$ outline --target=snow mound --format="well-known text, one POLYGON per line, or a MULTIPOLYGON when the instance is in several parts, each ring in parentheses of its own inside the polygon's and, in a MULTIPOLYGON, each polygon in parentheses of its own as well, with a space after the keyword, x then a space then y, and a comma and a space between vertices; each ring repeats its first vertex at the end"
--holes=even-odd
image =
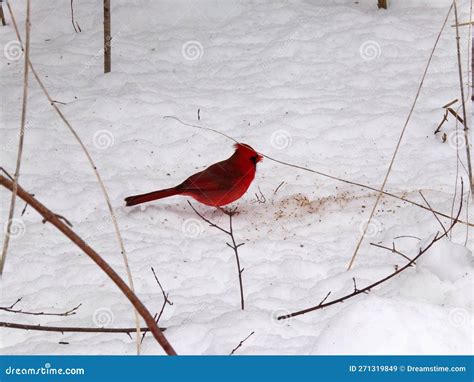
POLYGON ((397 298, 382 298, 372 295, 351 304, 345 308, 323 329, 313 350, 312 354, 462 354, 471 354, 469 341, 464 340, 472 335, 468 311, 460 308, 448 309, 443 307, 420 303, 419 301, 408 302, 397 298))
MULTIPOLYGON (((467 275, 472 271, 473 265, 473 259, 472 252, 466 247, 452 242, 446 238, 443 238, 430 248, 417 262, 417 270, 421 271, 425 268, 438 277, 440 280, 454 282, 467 275)), ((428 244, 426 243, 421 245, 424 247, 428 244)))

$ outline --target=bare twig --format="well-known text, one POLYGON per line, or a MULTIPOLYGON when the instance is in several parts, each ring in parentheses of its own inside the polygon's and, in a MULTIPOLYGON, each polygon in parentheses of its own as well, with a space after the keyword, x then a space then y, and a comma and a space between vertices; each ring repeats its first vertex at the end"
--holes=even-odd
POLYGON ((0 166, 0 171, 4 173, 7 177, 9 179, 14 182, 14 179, 5 168, 1 167, 0 166))
MULTIPOLYGON (((168 299, 169 294, 165 292, 157 276, 153 267, 151 267, 152 272, 157 283, 163 295, 164 300, 161 308, 160 312, 155 314, 154 317, 156 324, 158 324, 160 320, 166 306, 166 304, 173 305, 173 303, 168 299)), ((142 343, 146 335, 146 332, 144 332, 141 339, 142 343)))
POLYGON ((286 182, 282 181, 277 187, 274 191, 273 195, 277 195, 276 194, 281 187, 286 182))
POLYGON ((446 121, 447 121, 448 112, 449 111, 445 110, 442 121, 440 123, 437 128, 434 132, 434 135, 438 134, 440 132, 441 128, 446 121))
MULTIPOLYGON (((32 73, 50 104, 72 134, 83 151, 96 177, 102 192, 112 221, 122 257, 125 267, 129 284, 132 291, 134 291, 134 286, 132 274, 129 265, 126 251, 123 240, 108 192, 97 168, 97 167, 85 145, 79 136, 65 116, 54 101, 36 71, 30 59, 28 58, 28 63, 32 73)), ((21 36, 18 28, 13 10, 9 1, 7 0, 6 2, 18 41, 22 42, 21 36)), ((137 311, 134 311, 134 316, 137 330, 136 341, 138 355, 140 352, 140 329, 139 315, 137 311)))
POLYGON ((233 355, 235 352, 237 350, 242 346, 244 342, 250 338, 255 332, 256 331, 252 331, 246 338, 241 341, 240 342, 229 354, 229 355, 233 355))
POLYGON ((71 17, 71 21, 74 29, 76 33, 81 32, 81 29, 79 25, 74 19, 74 13, 73 0, 70 1, 71 17))
MULTIPOLYGON (((72 228, 73 226, 71 222, 69 220, 63 216, 58 214, 55 214, 57 218, 58 218, 64 221, 68 226, 72 228)), ((46 221, 44 218, 42 221, 43 225, 44 223, 45 225, 46 221)), ((34 194, 33 195, 34 197, 34 194)))
MULTIPOLYGON (((326 303, 319 303, 318 305, 285 315, 279 316, 278 320, 286 319, 301 315, 333 305, 339 303, 343 302, 362 293, 370 292, 372 289, 394 277, 410 267, 437 242, 448 235, 448 234, 456 224, 462 210, 463 202, 463 183, 461 178, 461 199, 457 216, 451 224, 446 233, 441 234, 437 233, 431 242, 422 249, 420 248, 418 254, 405 265, 403 267, 397 268, 394 272, 387 276, 361 289, 357 289, 354 280, 354 291, 351 293, 326 303)), ((382 248, 392 251, 392 249, 376 245, 382 248)))
MULTIPOLYGON (((128 334, 136 332, 136 327, 130 328, 102 328, 80 327, 66 327, 48 326, 38 325, 22 324, 7 322, 0 322, 0 327, 15 329, 31 330, 38 331, 60 332, 63 333, 67 332, 84 333, 124 333, 128 334)), ((147 327, 142 327, 140 331, 147 332, 151 330, 147 327)), ((166 330, 166 328, 159 328, 162 332, 166 330)))
POLYGON ((471 26, 474 25, 474 21, 470 21, 468 22, 456 23, 455 25, 451 25, 451 27, 467 26, 471 26))
POLYGON ((393 239, 406 238, 410 238, 417 239, 419 241, 423 240, 422 239, 416 236, 410 235, 401 235, 396 237, 393 239))
POLYGON ((387 0, 378 0, 378 8, 381 9, 387 9, 388 7, 387 0))
MULTIPOLYGON (((28 206, 28 205, 26 202, 23 209, 21 212, 21 216, 23 216, 25 213, 28 206)), ((33 195, 34 197, 34 194, 33 195)))
POLYGON ((259 186, 258 189, 259 193, 255 193, 255 195, 256 199, 250 203, 258 203, 262 204, 266 203, 266 198, 260 188, 259 186))
POLYGON ((238 250, 239 247, 245 244, 245 243, 236 244, 233 232, 232 217, 235 211, 228 212, 221 210, 229 216, 229 231, 217 225, 206 218, 196 210, 192 204, 188 200, 188 203, 196 214, 207 223, 212 227, 216 228, 230 236, 232 244, 226 242, 226 245, 233 249, 235 256, 238 273, 240 291, 241 309, 244 310, 244 296, 243 287, 242 274, 245 268, 241 268, 238 250))
POLYGON ((111 21, 110 4, 110 0, 103 0, 104 18, 103 24, 104 26, 104 73, 109 73, 111 70, 111 46, 112 42, 111 29, 111 21))
MULTIPOLYGON (((401 256, 410 262, 413 260, 401 252, 397 250, 394 243, 392 243, 392 248, 387 247, 380 244, 374 243, 370 243, 370 245, 384 249, 388 250, 393 253, 397 254, 401 256)), ((413 264, 415 264, 414 262, 413 264)))
POLYGON ((419 190, 419 192, 425 202, 432 212, 434 216, 438 222, 441 226, 445 234, 446 234, 446 229, 442 223, 439 218, 433 210, 430 204, 426 198, 423 194, 421 190, 419 190))
POLYGON ((17 189, 20 171, 23 149, 27 107, 28 89, 29 62, 30 40, 30 31, 31 27, 30 18, 30 0, 27 0, 26 5, 26 16, 25 29, 26 39, 24 53, 23 89, 22 104, 20 129, 16 163, 16 167, 14 175, 14 179, 7 222, 7 228, 4 237, 2 253, 0 261, 0 275, 2 275, 8 251, 12 223, 15 209, 15 205, 17 193, 17 189))
POLYGON ((458 102, 458 99, 455 99, 446 104, 442 106, 442 108, 446 108, 450 106, 451 106, 457 102, 458 102))
POLYGON ((446 110, 454 116, 460 123, 464 125, 464 119, 461 117, 459 115, 455 110, 450 107, 449 106, 446 110))
POLYGON ((63 105, 67 105, 67 103, 55 100, 54 100, 51 102, 63 105))
POLYGON ((66 316, 75 315, 77 311, 82 304, 82 303, 71 309, 61 313, 39 312, 35 312, 25 311, 21 309, 14 309, 14 308, 22 299, 23 298, 18 298, 12 305, 4 307, 0 306, 0 310, 8 312, 17 314, 32 315, 37 316, 41 315, 46 316, 66 316))
POLYGON ((328 298, 331 294, 331 291, 329 291, 326 295, 321 301, 318 305, 319 306, 323 305, 328 298))
POLYGON ((3 27, 4 26, 6 25, 6 23, 3 10, 3 4, 2 0, 0 0, 0 19, 3 27))
POLYGON ((151 267, 152 272, 157 283, 163 295, 164 301, 164 305, 169 304, 169 305, 173 305, 173 303, 168 299, 169 294, 165 292, 159 280, 153 267, 151 267))
MULTIPOLYGON (((133 291, 110 266, 100 255, 96 252, 70 228, 51 211, 47 208, 35 198, 18 185, 18 196, 30 205, 41 215, 67 237, 97 264, 112 280, 128 299, 134 307, 136 311, 140 314, 157 341, 168 355, 175 355, 176 352, 157 326, 151 314, 138 298, 133 291)), ((14 183, 0 174, 0 184, 11 191, 14 183)))

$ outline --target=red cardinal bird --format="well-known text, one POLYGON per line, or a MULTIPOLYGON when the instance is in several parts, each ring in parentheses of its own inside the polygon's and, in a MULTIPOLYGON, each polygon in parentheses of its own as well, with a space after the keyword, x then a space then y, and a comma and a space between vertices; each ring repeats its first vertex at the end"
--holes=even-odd
POLYGON ((238 199, 246 192, 254 178, 256 170, 256 166, 263 158, 252 148, 248 144, 239 143, 235 144, 236 150, 231 157, 223 161, 215 163, 204 170, 193 175, 177 186, 144 194, 132 196, 125 198, 126 206, 131 206, 176 195, 190 196, 202 203, 211 206, 218 207, 226 205, 233 202, 238 199))

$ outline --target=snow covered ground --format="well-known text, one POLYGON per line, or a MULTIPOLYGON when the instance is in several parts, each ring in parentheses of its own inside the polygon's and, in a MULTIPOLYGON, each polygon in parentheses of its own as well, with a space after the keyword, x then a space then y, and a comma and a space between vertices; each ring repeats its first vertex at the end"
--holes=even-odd
MULTIPOLYGON (((160 324, 179 354, 227 354, 251 332, 255 331, 236 354, 456 354, 473 352, 473 235, 461 224, 456 225, 451 240, 440 241, 412 268, 370 292, 339 304, 285 321, 276 321, 275 316, 318 304, 330 290, 334 298, 353 291, 353 276, 359 288, 388 274, 406 261, 401 257, 370 245, 370 241, 396 247, 413 256, 441 228, 430 212, 388 197, 383 199, 351 272, 346 269, 376 196, 374 192, 264 160, 249 191, 237 204, 239 213, 234 220, 235 239, 246 244, 240 248, 246 308, 241 312, 235 259, 223 233, 208 226, 196 216, 182 196, 125 209, 123 197, 175 185, 194 172, 232 154, 232 142, 219 135, 185 126, 162 116, 173 115, 188 122, 218 129, 270 156, 379 188, 433 45, 451 1, 394 0, 387 11, 377 9, 376 0, 278 1, 112 1, 112 74, 102 74, 102 1, 83 0, 75 3, 75 18, 83 32, 75 34, 71 24, 69 2, 33 0, 31 58, 55 100, 87 145, 109 190, 124 238, 138 294, 152 313, 160 310, 163 298, 150 269, 152 265, 174 305, 166 307, 160 324), (255 202, 259 187, 267 202, 255 202)), ((29 207, 20 217, 24 202, 18 202, 16 215, 19 234, 11 240, 9 257, 1 283, 1 305, 6 307, 22 296, 18 309, 61 312, 83 303, 75 315, 68 317, 29 316, 2 312, 0 321, 63 326, 134 326, 132 307, 109 280, 86 256, 29 207)), ((57 213, 69 218, 80 235, 126 279, 123 262, 101 191, 81 149, 48 103, 35 81, 31 79, 25 146, 20 184, 57 213)), ((459 96, 454 20, 452 14, 435 54, 386 188, 421 203, 420 189, 435 209, 449 214, 456 182, 456 127, 453 116, 443 126, 447 141, 433 134, 444 113, 441 107, 459 96)), ((135 354, 135 342, 125 335, 53 333, 0 329, 2 354, 135 354)), ((12 26, 0 27, 0 46, 6 50, 0 61, 1 115, 1 165, 14 173, 21 103, 23 62, 7 44, 16 39, 12 26)), ((225 228, 229 221, 220 211, 194 203, 202 214, 225 228)), ((150 334, 143 342, 143 354, 163 354, 150 334)), ((0 191, 2 228, 7 218, 10 193, 0 191)), ((468 29, 463 26, 461 40, 464 70, 467 62, 468 29)), ((20 27, 24 31, 24 1, 13 1, 20 27)), ((460 21, 468 21, 469 1, 459 1, 460 21)))

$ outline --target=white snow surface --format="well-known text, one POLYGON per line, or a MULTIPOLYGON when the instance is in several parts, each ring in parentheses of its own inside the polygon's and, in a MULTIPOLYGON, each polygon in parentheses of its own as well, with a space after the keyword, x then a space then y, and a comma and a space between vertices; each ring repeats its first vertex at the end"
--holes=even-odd
MULTIPOLYGON (((123 197, 176 185, 193 173, 232 154, 232 142, 217 134, 182 125, 162 116, 173 115, 187 122, 217 129, 275 158, 379 188, 451 0, 394 0, 387 11, 377 9, 376 0, 346 1, 112 1, 112 73, 102 74, 102 1, 75 1, 75 18, 83 32, 73 32, 68 1, 32 1, 31 59, 52 95, 90 151, 109 191, 126 247, 137 294, 153 314, 161 309, 163 298, 149 267, 153 266, 173 305, 167 306, 159 324, 179 354, 229 354, 251 331, 255 332, 235 354, 471 354, 473 350, 473 233, 458 223, 449 238, 438 242, 412 267, 372 291, 327 308, 279 322, 275 316, 316 305, 331 291, 329 300, 353 292, 353 277, 359 288, 381 279, 406 263, 405 258, 369 244, 393 245, 412 257, 442 229, 430 211, 384 196, 351 271, 347 267, 377 193, 264 159, 248 192, 235 205, 234 229, 243 268, 245 310, 241 312, 235 259, 225 234, 199 220, 182 196, 125 209, 123 197), (255 201, 260 189, 266 202, 255 201)), ((24 203, 18 200, 15 217, 20 232, 12 238, 6 266, 1 282, 1 307, 23 297, 16 307, 31 311, 62 312, 82 303, 75 316, 34 316, 1 312, 0 321, 44 325, 134 327, 132 306, 97 266, 50 224, 42 224, 40 216, 29 206, 21 217, 24 203)), ((20 184, 51 209, 72 221, 75 230, 126 279, 126 272, 103 195, 82 150, 53 110, 31 76, 20 184)), ((454 117, 450 117, 442 129, 448 139, 433 134, 443 115, 442 105, 460 97, 456 55, 454 18, 451 14, 440 40, 386 188, 423 204, 420 189, 435 209, 451 215, 457 170, 454 117)), ((1 346, 3 354, 135 354, 135 341, 123 334, 52 333, 1 328, 1 346)), ((1 166, 14 173, 21 108, 23 61, 5 53, 1 58, 1 166)), ((216 209, 193 203, 204 216, 227 229, 228 218, 216 209)), ((0 27, 1 49, 16 38, 7 13, 8 26, 0 27)), ((164 354, 152 336, 146 335, 142 348, 143 354, 164 354)), ((0 191, 2 227, 6 224, 10 192, 0 191)), ((24 34, 25 1, 13 1, 20 28, 24 34)), ((468 27, 461 27, 461 44, 464 70, 467 62, 468 27)), ((469 20, 469 1, 459 1, 460 21, 469 20)), ((459 166, 459 174, 468 184, 464 169, 459 166)), ((464 207, 460 217, 472 219, 464 207)), ((449 219, 439 218, 447 228, 449 219)))

